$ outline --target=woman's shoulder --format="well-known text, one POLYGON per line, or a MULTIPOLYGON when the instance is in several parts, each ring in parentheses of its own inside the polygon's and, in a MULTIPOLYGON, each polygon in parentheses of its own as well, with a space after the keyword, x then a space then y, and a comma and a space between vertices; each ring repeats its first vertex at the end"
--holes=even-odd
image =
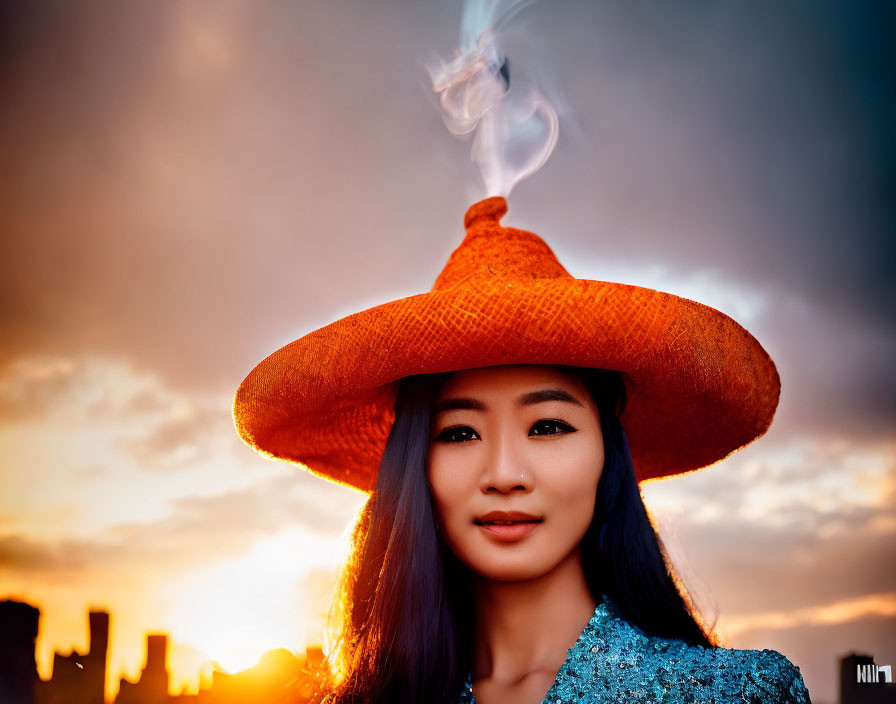
MULTIPOLYGON (((676 695, 683 701, 701 700, 710 693, 719 701, 744 701, 780 704, 810 704, 810 698, 799 668, 780 652, 768 649, 756 650, 709 647, 687 643, 681 640, 645 637, 641 636, 628 653, 620 658, 619 665, 636 663, 652 673, 656 683, 662 690, 663 697, 675 702, 676 695)), ((654 694, 660 694, 660 689, 654 688, 654 694)))
MULTIPOLYGON (((614 676, 609 678, 612 685, 629 694, 630 699, 637 701, 635 694, 642 696, 644 701, 686 702, 691 701, 743 701, 782 704, 810 704, 809 695, 799 668, 780 652, 768 649, 758 650, 706 647, 681 640, 647 635, 637 627, 618 617, 618 612, 602 632, 593 634, 595 639, 583 654, 603 659, 614 676)), ((593 660, 595 668, 601 664, 593 660)))
POLYGON ((809 704, 810 700, 808 691, 799 668, 784 655, 776 650, 764 649, 760 651, 754 650, 735 650, 731 652, 743 654, 740 657, 748 657, 753 666, 751 674, 756 680, 762 682, 767 688, 775 690, 777 694, 775 701, 786 702, 792 702, 796 704, 809 704))
POLYGON ((768 702, 778 704, 810 704, 809 694, 798 667, 779 651, 768 649, 736 649, 720 647, 706 648, 699 646, 689 646, 704 654, 703 658, 692 658, 695 666, 692 678, 712 677, 717 680, 716 687, 721 694, 730 695, 732 701, 768 702))

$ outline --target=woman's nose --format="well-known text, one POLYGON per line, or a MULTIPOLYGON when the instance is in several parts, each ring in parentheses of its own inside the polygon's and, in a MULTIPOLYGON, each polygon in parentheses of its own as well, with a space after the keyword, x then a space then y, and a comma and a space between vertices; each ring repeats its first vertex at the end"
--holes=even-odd
POLYGON ((508 429, 493 433, 487 445, 488 450, 485 457, 485 466, 482 473, 481 482, 481 489, 486 492, 494 490, 506 493, 518 488, 524 491, 531 491, 533 482, 533 474, 527 462, 524 444, 525 438, 515 437, 513 430, 508 429))

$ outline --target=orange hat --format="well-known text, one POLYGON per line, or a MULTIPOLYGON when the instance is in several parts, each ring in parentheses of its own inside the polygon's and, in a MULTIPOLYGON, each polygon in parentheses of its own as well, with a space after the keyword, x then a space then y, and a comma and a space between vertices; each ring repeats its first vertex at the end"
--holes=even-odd
POLYGON ((450 257, 431 292, 403 298, 350 315, 288 344, 261 361, 239 385, 232 411, 238 433, 249 446, 267 457, 292 462, 320 477, 365 491, 372 490, 393 418, 398 379, 411 375, 507 364, 557 364, 612 369, 622 373, 629 397, 621 421, 629 444, 638 481, 674 475, 712 465, 759 437, 769 428, 778 402, 781 382, 772 359, 752 335, 727 315, 694 301, 651 289, 618 283, 577 279, 568 273, 539 235, 498 224, 507 209, 506 200, 498 195, 472 205, 465 216, 466 237, 450 257))

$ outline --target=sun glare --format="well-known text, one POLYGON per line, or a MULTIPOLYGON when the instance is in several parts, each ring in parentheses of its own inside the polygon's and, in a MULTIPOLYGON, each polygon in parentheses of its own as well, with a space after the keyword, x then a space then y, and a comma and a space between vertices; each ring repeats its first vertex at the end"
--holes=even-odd
MULTIPOLYGON (((175 642, 188 644, 190 648, 209 654, 208 661, 213 661, 225 672, 234 673, 256 665, 263 653, 276 648, 286 648, 300 654, 306 649, 308 634, 317 632, 320 620, 302 583, 313 570, 335 569, 341 555, 341 545, 300 528, 292 528, 259 542, 243 556, 201 568, 168 586, 165 593, 170 606, 163 619, 175 642)), ((196 681, 195 662, 183 663, 186 673, 172 660, 170 667, 175 680, 196 681)))

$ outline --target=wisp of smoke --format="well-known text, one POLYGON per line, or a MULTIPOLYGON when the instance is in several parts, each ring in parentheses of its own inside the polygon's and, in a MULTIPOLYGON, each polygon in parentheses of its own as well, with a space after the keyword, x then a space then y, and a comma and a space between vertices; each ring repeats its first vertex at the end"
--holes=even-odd
POLYGON ((463 8, 460 45, 449 63, 440 59, 426 67, 432 81, 433 89, 439 94, 443 120, 453 134, 465 139, 475 132, 471 159, 477 163, 487 191, 486 196, 508 196, 516 183, 534 173, 547 161, 557 142, 559 120, 555 108, 532 83, 521 78, 516 70, 511 81, 510 63, 497 44, 499 26, 533 0, 467 0, 463 8))

